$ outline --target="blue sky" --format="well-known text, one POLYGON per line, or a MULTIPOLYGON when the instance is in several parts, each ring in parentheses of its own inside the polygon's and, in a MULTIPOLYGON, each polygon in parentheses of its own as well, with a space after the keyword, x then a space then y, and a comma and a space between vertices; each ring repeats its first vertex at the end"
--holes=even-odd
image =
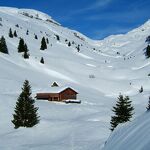
POLYGON ((59 22, 64 26, 77 30, 80 32, 93 39, 101 39, 107 36, 112 34, 125 33, 134 28, 137 27, 142 24, 150 18, 150 0, 0 0, 0 5, 2 6, 6 6, 22 8, 27 8, 36 9, 44 12, 49 14, 49 15, 53 17, 53 19, 59 22))

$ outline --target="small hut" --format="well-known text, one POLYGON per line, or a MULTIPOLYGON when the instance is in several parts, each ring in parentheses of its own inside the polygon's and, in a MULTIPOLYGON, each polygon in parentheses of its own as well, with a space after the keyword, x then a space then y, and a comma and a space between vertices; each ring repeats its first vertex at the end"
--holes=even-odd
POLYGON ((74 89, 70 87, 65 87, 54 86, 50 87, 48 92, 40 92, 36 94, 36 98, 40 100, 40 99, 42 100, 55 101, 59 101, 72 100, 76 100, 77 98, 77 96, 78 92, 74 90, 74 89))

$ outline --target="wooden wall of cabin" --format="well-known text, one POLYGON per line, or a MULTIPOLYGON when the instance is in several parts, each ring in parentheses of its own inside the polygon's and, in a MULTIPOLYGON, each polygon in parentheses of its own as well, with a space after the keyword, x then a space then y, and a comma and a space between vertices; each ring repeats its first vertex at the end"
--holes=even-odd
POLYGON ((70 89, 66 89, 66 90, 60 93, 60 99, 62 100, 73 99, 77 99, 77 95, 75 91, 74 93, 74 91, 70 89))

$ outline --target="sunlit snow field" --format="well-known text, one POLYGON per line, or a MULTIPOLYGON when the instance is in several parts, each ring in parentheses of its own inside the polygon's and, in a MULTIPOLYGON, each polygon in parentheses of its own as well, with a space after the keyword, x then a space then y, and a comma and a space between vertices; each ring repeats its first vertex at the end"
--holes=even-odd
POLYGON ((42 13, 31 10, 20 10, 12 8, 0 8, 0 16, 2 19, 0 29, 0 34, 5 36, 10 55, 0 54, 0 129, 0 149, 5 150, 82 150, 101 149, 109 136, 110 132, 110 119, 112 114, 111 110, 116 101, 119 94, 129 95, 135 108, 134 118, 142 114, 145 110, 148 100, 150 85, 150 80, 148 76, 150 69, 150 62, 145 58, 144 49, 147 45, 145 41, 150 32, 150 20, 142 26, 124 35, 111 36, 101 41, 94 41, 77 32, 78 35, 84 38, 84 41, 78 38, 73 34, 76 32, 55 24, 45 21, 52 18, 42 13), (49 90, 50 85, 55 81, 61 86, 68 86, 74 88, 79 92, 78 99, 83 102, 80 104, 67 104, 54 102, 40 101, 36 101, 36 104, 39 108, 40 124, 32 128, 20 128, 16 130, 11 122, 14 109, 17 98, 21 91, 22 85, 25 79, 29 80, 32 87, 33 97, 35 97, 37 91, 49 90), (19 42, 19 38, 8 38, 8 32, 10 27, 17 31, 18 37, 23 37, 28 46, 30 55, 30 60, 24 60, 21 54, 17 53, 17 47, 19 42), (43 51, 40 50, 40 43, 43 36, 48 37, 50 43, 47 50, 43 51), (64 40, 73 41, 78 44, 82 44, 80 52, 77 52, 76 45, 68 46, 64 40), (24 16, 20 13, 25 11, 34 16, 38 13, 41 20, 24 16), (145 91, 139 95, 138 91, 142 85, 145 91), (40 64, 40 57, 45 59, 45 64, 40 64), (60 35, 60 41, 56 40, 55 34, 60 35), (34 34, 37 34, 38 40, 34 40, 34 34), (26 35, 27 28, 29 31, 29 35, 26 35), (15 26, 17 23, 20 27, 18 28, 15 26), (90 78, 91 74, 95 78, 90 78), (118 56, 117 52, 121 53, 118 56))

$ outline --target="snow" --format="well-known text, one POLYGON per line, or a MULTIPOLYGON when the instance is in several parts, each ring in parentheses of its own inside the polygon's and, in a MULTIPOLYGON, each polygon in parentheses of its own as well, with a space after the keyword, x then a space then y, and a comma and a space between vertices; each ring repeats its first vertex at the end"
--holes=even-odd
POLYGON ((140 150, 147 150, 149 149, 150 135, 149 129, 150 127, 150 123, 149 112, 146 112, 139 117, 133 121, 129 123, 124 124, 126 125, 121 125, 117 127, 117 128, 111 135, 106 143, 104 148, 102 149, 105 150, 124 150, 128 149, 135 150, 133 149, 140 150))
POLYGON ((83 57, 81 58, 90 59, 94 59, 84 54, 80 53, 79 53, 76 55, 83 57))
POLYGON ((91 64, 85 64, 88 66, 93 67, 97 67, 95 65, 91 64))
POLYGON ((69 88, 70 88, 76 91, 77 92, 74 88, 67 86, 61 86, 57 87, 50 87, 44 90, 44 89, 39 90, 39 92, 45 93, 43 92, 55 93, 59 93, 69 88), (41 92, 41 90, 42 90, 42 91, 41 92))
POLYGON ((2 19, 0 29, 0 37, 4 34, 9 51, 9 55, 0 54, 0 114, 1 121, 0 126, 0 149, 5 150, 13 149, 20 150, 52 150, 68 150, 72 149, 77 150, 83 150, 100 149, 109 136, 111 110, 120 92, 125 95, 129 95, 135 108, 135 113, 134 118, 142 114, 145 110, 149 96, 150 84, 150 80, 148 76, 150 68, 149 61, 144 55, 144 50, 147 45, 145 41, 150 32, 150 20, 138 28, 124 35, 110 36, 100 41, 94 41, 80 33, 61 26, 49 16, 36 10, 21 9, 4 7, 0 7, 0 16, 2 19), (70 104, 54 103, 43 101, 36 101, 36 106, 39 106, 40 123, 35 127, 30 129, 22 128, 15 130, 11 122, 14 111, 15 104, 18 96, 21 91, 21 87, 25 79, 29 79, 32 89, 34 98, 37 92, 46 91, 50 91, 50 85, 55 81, 62 86, 69 86, 78 91, 78 99, 82 101, 81 105, 70 104), (30 55, 30 60, 24 60, 21 55, 17 51, 17 47, 19 42, 19 37, 23 37, 28 46, 30 55), (49 39, 48 49, 44 51, 40 50, 41 40, 43 36, 49 39), (10 27, 17 32, 18 38, 8 38, 8 32, 10 27), (138 91, 142 85, 145 91, 139 95, 138 91), (22 15, 23 11, 34 17, 32 18, 22 15), (45 64, 40 63, 41 56, 44 58, 45 64), (60 41, 56 41, 56 34, 60 36, 60 41), (77 52, 76 46, 80 45, 80 52, 77 52), (34 39, 34 34, 38 35, 38 40, 34 39), (68 47, 68 42, 75 43, 68 47), (29 30, 29 35, 25 35, 27 30, 29 30), (45 21, 49 18, 52 22, 45 21), (19 24, 18 28, 14 25, 19 24), (69 41, 65 43, 66 38, 69 41), (117 52, 121 53, 118 56, 117 52))
POLYGON ((68 103, 76 103, 80 104, 81 102, 81 100, 75 99, 66 99, 68 100, 64 100, 63 102, 68 103))

